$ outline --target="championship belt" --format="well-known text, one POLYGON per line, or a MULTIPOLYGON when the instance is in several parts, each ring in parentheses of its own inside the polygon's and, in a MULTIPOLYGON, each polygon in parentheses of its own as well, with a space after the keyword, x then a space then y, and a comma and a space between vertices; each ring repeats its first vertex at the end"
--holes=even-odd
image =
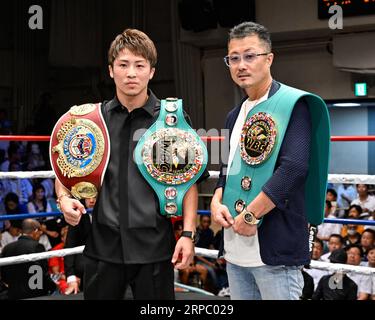
POLYGON ((323 221, 328 170, 330 143, 330 131, 328 111, 324 101, 318 96, 281 84, 279 90, 271 97, 255 106, 249 113, 243 126, 239 145, 238 145, 231 165, 228 174, 223 196, 223 202, 228 208, 233 218, 241 213, 254 199, 261 191, 265 183, 270 179, 273 174, 278 156, 289 122, 292 112, 298 100, 303 97, 308 105, 311 117, 312 127, 312 135, 309 168, 309 173, 305 184, 306 196, 306 214, 309 223, 317 225, 323 221))
POLYGON ((101 104, 82 104, 84 105, 74 106, 58 120, 51 135, 50 144, 50 153, 51 165, 55 173, 56 177, 71 193, 77 199, 93 198, 96 197, 102 183, 109 159, 110 151, 110 143, 108 131, 101 110, 101 104))
POLYGON ((160 114, 157 120, 140 139, 135 149, 134 157, 139 170, 142 175, 158 195, 160 207, 160 213, 169 217, 182 215, 182 205, 185 194, 203 173, 207 165, 208 157, 207 148, 198 135, 189 125, 186 121, 184 117, 181 99, 173 98, 168 98, 165 100, 161 100, 160 114))

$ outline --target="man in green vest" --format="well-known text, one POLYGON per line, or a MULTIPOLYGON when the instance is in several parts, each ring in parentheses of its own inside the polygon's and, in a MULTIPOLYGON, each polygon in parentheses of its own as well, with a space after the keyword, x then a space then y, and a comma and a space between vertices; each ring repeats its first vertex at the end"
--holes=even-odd
POLYGON ((240 105, 228 112, 225 127, 230 133, 230 147, 228 159, 223 160, 219 179, 211 205, 212 219, 224 227, 224 240, 223 253, 226 260, 231 295, 231 299, 269 299, 296 300, 301 296, 303 285, 301 267, 310 262, 308 223, 317 225, 322 222, 328 171, 329 145, 329 120, 326 105, 320 97, 279 83, 272 78, 270 69, 274 58, 269 32, 264 26, 251 22, 245 22, 236 26, 229 32, 228 53, 224 60, 229 69, 233 81, 245 91, 246 96, 240 105))

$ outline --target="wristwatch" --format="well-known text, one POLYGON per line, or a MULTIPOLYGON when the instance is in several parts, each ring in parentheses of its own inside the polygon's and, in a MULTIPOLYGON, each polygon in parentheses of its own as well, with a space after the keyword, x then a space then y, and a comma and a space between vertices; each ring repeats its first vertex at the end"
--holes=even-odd
POLYGON ((181 236, 182 237, 187 237, 191 239, 194 244, 197 243, 198 239, 198 234, 196 232, 190 231, 182 231, 181 236))
POLYGON ((252 212, 245 209, 243 212, 243 218, 245 223, 251 225, 256 225, 258 224, 260 220, 256 218, 254 214, 252 212))

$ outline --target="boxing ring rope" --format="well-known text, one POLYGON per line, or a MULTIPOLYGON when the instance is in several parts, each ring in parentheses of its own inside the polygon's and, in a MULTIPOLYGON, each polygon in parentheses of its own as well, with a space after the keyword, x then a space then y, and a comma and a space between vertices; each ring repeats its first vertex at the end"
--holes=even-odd
MULTIPOLYGON (((29 219, 34 219, 46 217, 57 217, 62 215, 62 213, 58 211, 54 212, 48 212, 30 213, 26 213, 6 215, 0 215, 0 221, 11 220, 21 220, 31 218, 29 219)), ((348 224, 357 225, 362 225, 375 226, 375 221, 373 220, 348 219, 342 219, 340 218, 336 219, 328 218, 324 218, 324 223, 328 223, 348 225, 348 224)), ((209 215, 212 213, 208 210, 197 210, 197 213, 201 215, 209 215)), ((91 213, 93 209, 87 209, 87 213, 91 213)))
MULTIPOLYGON (((336 183, 355 184, 375 184, 375 175, 351 174, 328 174, 328 182, 338 184, 336 183)), ((31 179, 40 178, 45 179, 49 178, 54 179, 55 175, 53 171, 16 171, 12 172, 0 172, 0 179, 31 179)), ((217 179, 219 176, 219 171, 209 171, 210 176, 209 179, 217 179)))
MULTIPOLYGON (((0 135, 0 141, 28 141, 49 142, 50 140, 50 136, 46 136, 24 135, 0 135)), ((375 141, 375 136, 331 136, 331 141, 336 142, 340 142, 361 141, 375 141)), ((221 141, 225 140, 225 136, 201 136, 200 138, 204 141, 221 141)))
MULTIPOLYGON (((10 265, 31 262, 54 257, 63 257, 69 255, 77 254, 81 254, 84 250, 84 246, 80 246, 78 247, 51 251, 39 253, 21 255, 12 257, 2 258, 0 260, 0 266, 10 265)), ((356 266, 344 264, 334 264, 326 262, 311 260, 310 267, 318 269, 330 271, 331 272, 335 272, 339 271, 344 272, 348 272, 353 271, 357 273, 369 275, 375 275, 375 268, 366 267, 362 266, 356 266)), ((216 259, 218 255, 218 250, 212 250, 201 248, 195 248, 195 254, 199 256, 216 259)), ((190 289, 192 288, 188 286, 184 287, 190 289)), ((203 293, 202 290, 198 292, 203 293)))
MULTIPOLYGON (((79 247, 50 251, 41 253, 31 254, 5 258, 0 258, 0 266, 29 262, 56 257, 63 257, 68 255, 79 254, 83 252, 84 246, 79 247)), ((347 272, 352 271, 363 274, 375 275, 375 268, 342 264, 334 264, 326 262, 311 260, 310 267, 334 272, 341 271, 347 272)), ((340 174, 328 174, 328 181, 332 183, 369 184, 375 184, 375 176, 368 175, 340 174)), ((49 178, 55 178, 54 171, 30 171, 28 172, 0 172, 0 179, 18 179, 49 178)), ((7 220, 30 218, 35 218, 51 216, 60 216, 62 212, 45 213, 31 214, 29 213, 17 215, 4 215, 0 216, 0 221, 7 220)), ((40 142, 45 141, 49 141, 49 136, 0 136, 0 141, 36 141, 40 142)), ((350 141, 375 141, 375 136, 332 136, 330 141, 339 141, 343 142, 350 141)), ((350 224, 375 225, 375 221, 346 219, 324 219, 324 222, 331 223, 350 224)), ((217 259, 218 251, 201 248, 195 248, 196 255, 217 259)), ((193 291, 211 295, 212 293, 196 288, 183 285, 179 283, 174 284, 178 286, 193 291)), ((218 136, 213 136, 209 137, 200 137, 205 141, 223 141, 226 137, 218 136)), ((220 172, 216 171, 210 171, 210 179, 218 178, 220 172)), ((197 210, 201 214, 210 214, 209 210, 197 210)))

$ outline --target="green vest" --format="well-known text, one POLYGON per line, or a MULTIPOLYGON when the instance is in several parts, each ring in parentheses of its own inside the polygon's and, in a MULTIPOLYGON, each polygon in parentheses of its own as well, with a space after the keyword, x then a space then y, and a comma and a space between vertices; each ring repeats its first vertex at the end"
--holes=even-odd
POLYGON ((306 207, 306 215, 309 223, 316 225, 322 223, 324 216, 324 211, 327 183, 330 148, 330 128, 328 111, 325 103, 319 96, 281 84, 279 90, 271 97, 255 106, 248 114, 242 130, 240 142, 237 148, 230 168, 228 172, 223 198, 223 202, 228 208, 232 216, 236 216, 260 193, 263 186, 273 174, 278 156, 292 112, 298 100, 304 98, 308 105, 311 116, 312 132, 310 152, 309 171, 305 185, 306 207))

